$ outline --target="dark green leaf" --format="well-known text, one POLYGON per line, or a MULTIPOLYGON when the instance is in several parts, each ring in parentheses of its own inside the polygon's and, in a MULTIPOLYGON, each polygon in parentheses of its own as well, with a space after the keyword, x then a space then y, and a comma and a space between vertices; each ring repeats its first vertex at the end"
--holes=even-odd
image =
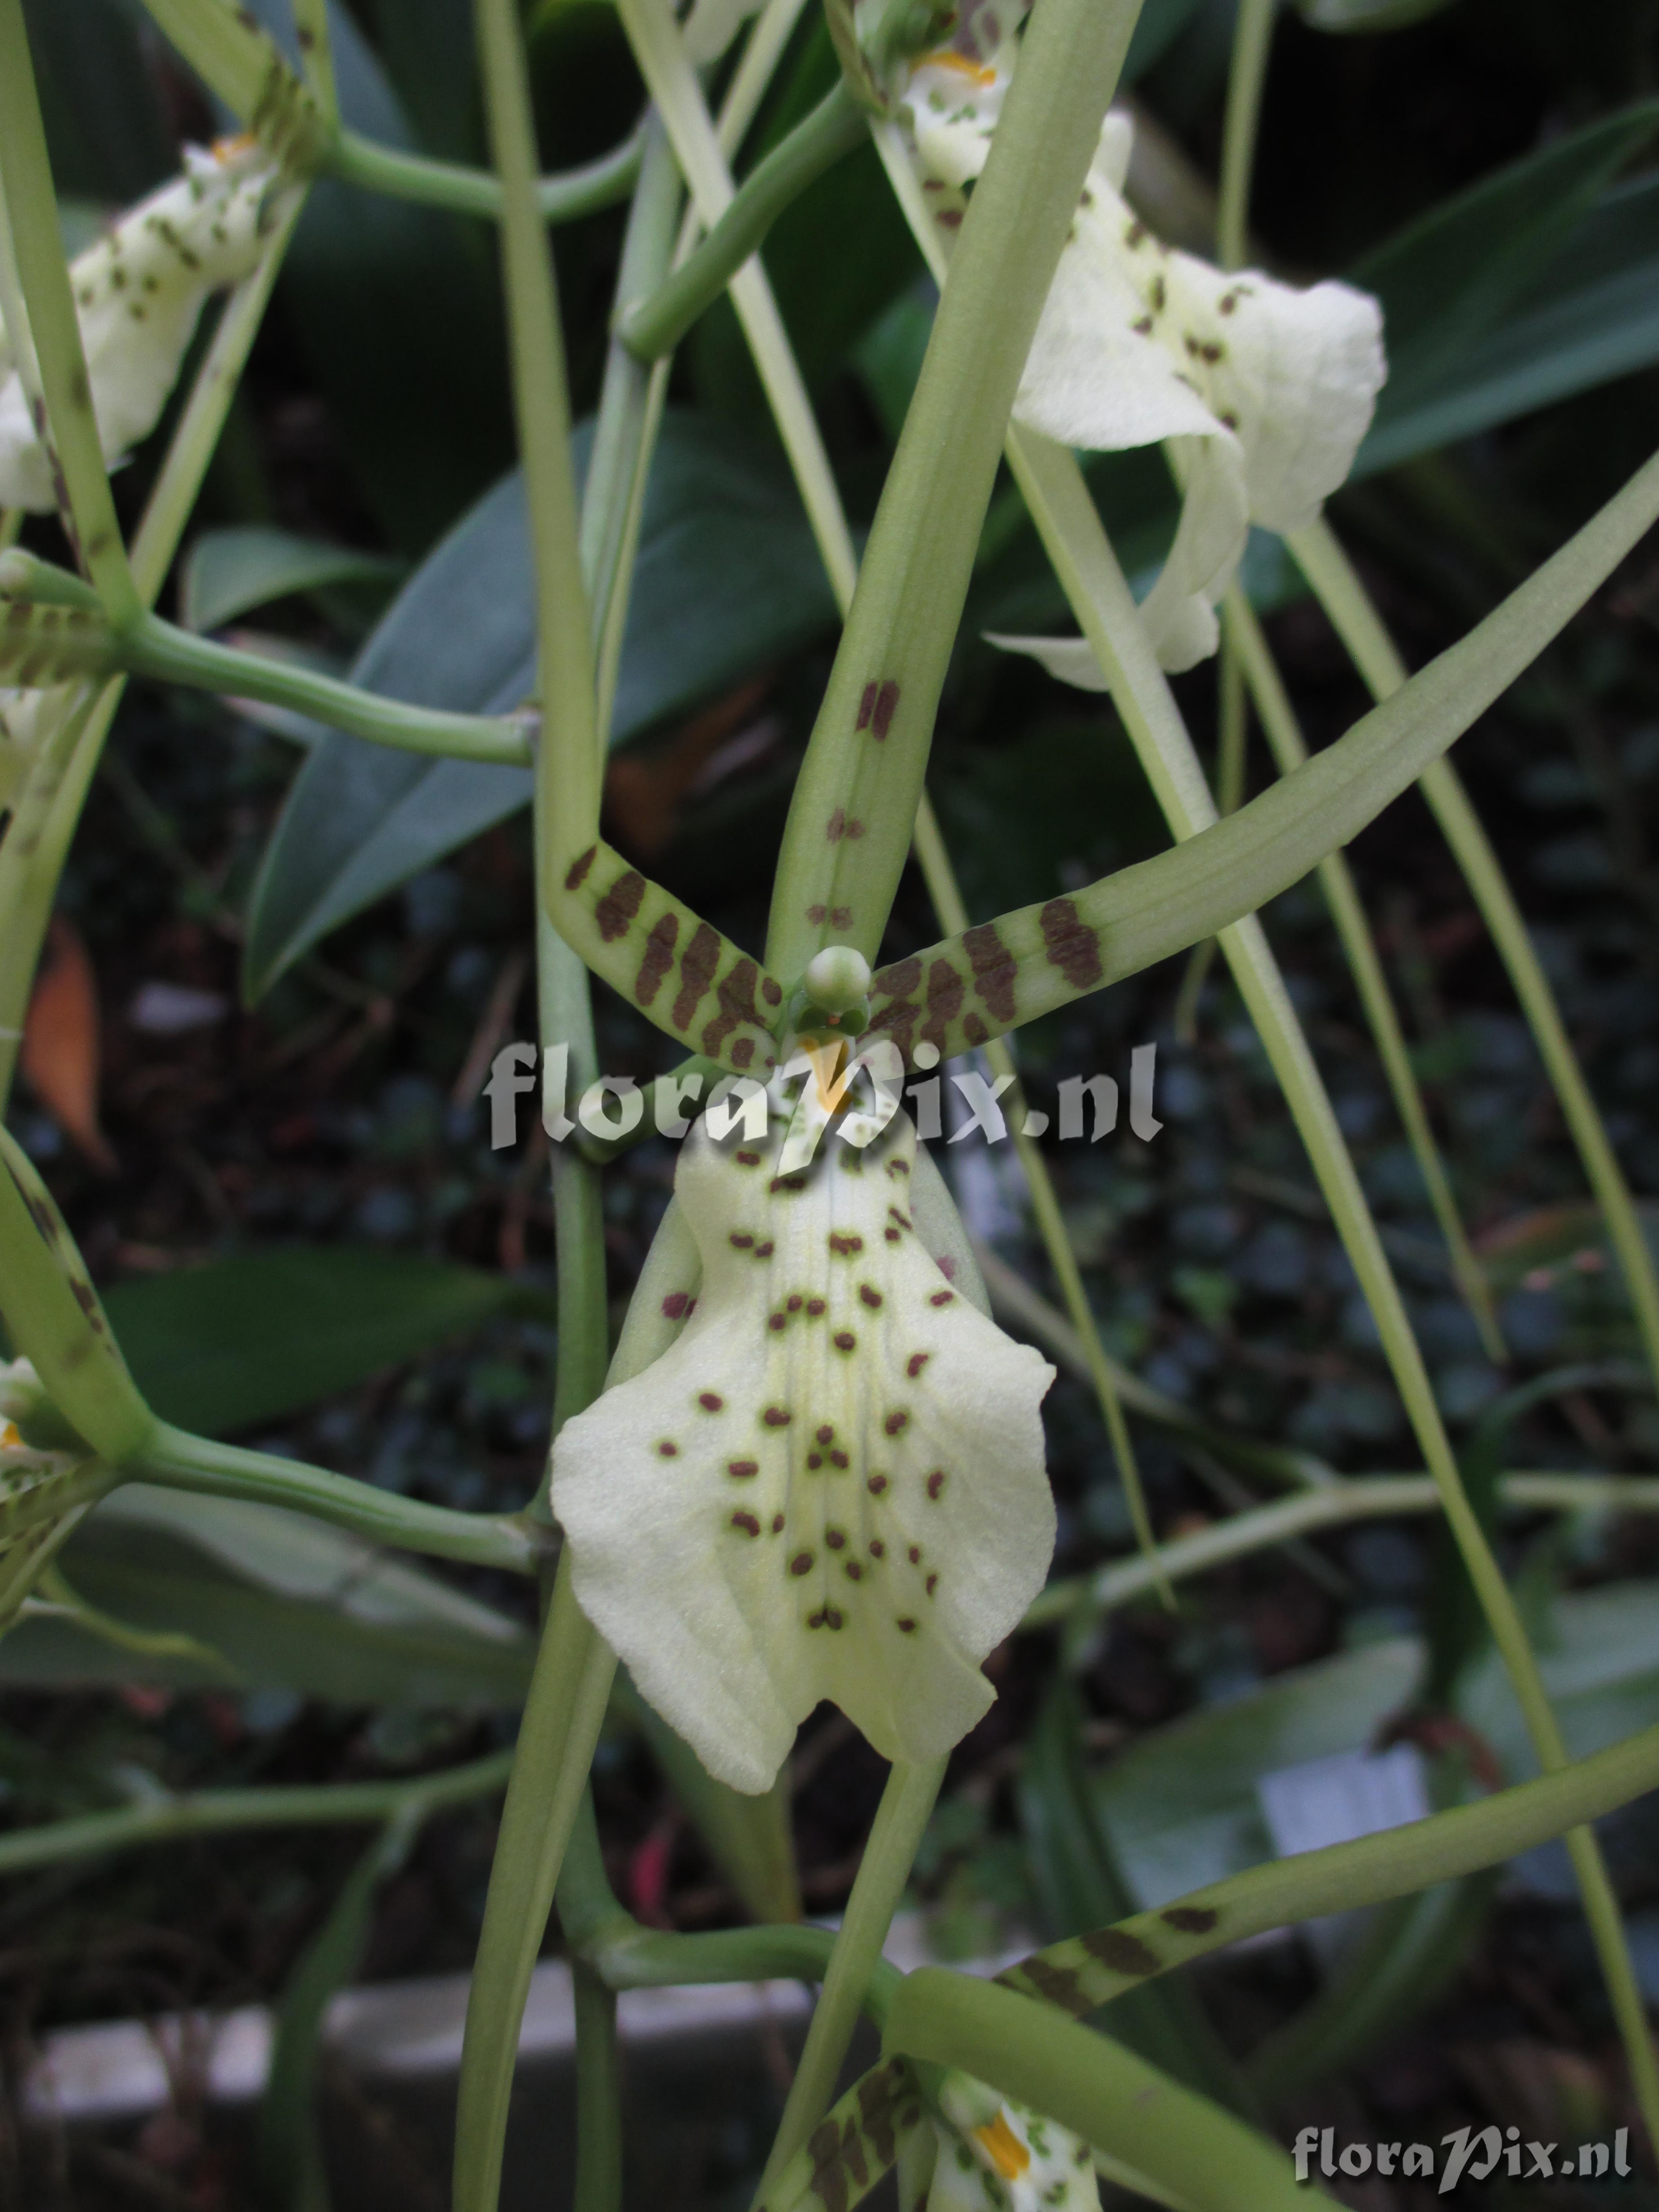
POLYGON ((135 1483, 115 1493, 82 1522, 60 1558, 68 1583, 87 1604, 145 1632, 191 1637, 225 1662, 219 1668, 188 1656, 124 1650, 60 1617, 26 1618, 0 1642, 0 1684, 60 1687, 129 1681, 224 1687, 277 1686, 343 1703, 510 1708, 522 1700, 534 1652, 527 1631, 415 1565, 303 1515, 249 1502, 177 1492, 135 1483))
POLYGON ((180 619, 185 627, 198 632, 209 632, 252 610, 293 594, 339 583, 389 584, 403 574, 403 564, 387 558, 303 538, 274 526, 247 525, 206 531, 195 539, 184 563, 180 584, 180 619))
POLYGON ((1476 434, 1659 362, 1659 179, 1649 174, 1617 187, 1585 215, 1543 270, 1531 278, 1496 327, 1475 340, 1439 373, 1393 398, 1386 388, 1376 425, 1359 451, 1355 472, 1365 474, 1476 434))
POLYGON ((133 202, 165 180, 178 168, 176 135, 158 100, 155 81, 145 67, 133 11, 116 0, 83 0, 68 9, 58 0, 27 0, 24 10, 58 193, 100 203, 106 211, 133 202))
POLYGON ((360 1382, 385 1366, 410 1358, 533 1296, 500 1276, 451 1263, 344 1245, 249 1255, 118 1285, 110 1291, 106 1308, 141 1389, 158 1415, 201 1434, 221 1435, 274 1419, 360 1382))
MULTIPOLYGON (((738 429, 679 410, 668 411, 650 477, 611 733, 617 744, 731 684, 833 621, 833 606, 799 501, 781 463, 738 429)), ((300 773, 266 856, 250 917, 245 988, 256 999, 293 959, 352 915, 470 837, 528 803, 528 773, 399 754, 337 735, 319 744, 300 773)), ((393 697, 489 714, 519 705, 535 682, 531 568, 521 479, 514 472, 486 495, 414 575, 374 634, 354 671, 355 681, 393 697)), ((577 429, 574 458, 584 469, 592 429, 577 429)))
POLYGON ((1334 33, 1376 33, 1405 28, 1443 10, 1452 0, 1294 0, 1299 15, 1314 28, 1334 33))

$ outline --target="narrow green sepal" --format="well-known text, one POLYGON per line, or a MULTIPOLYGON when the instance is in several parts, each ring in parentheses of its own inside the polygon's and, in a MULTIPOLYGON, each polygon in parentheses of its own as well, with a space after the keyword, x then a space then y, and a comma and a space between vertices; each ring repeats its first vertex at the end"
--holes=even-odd
POLYGON ((117 1466, 141 1453, 155 1434, 157 1424, 127 1369, 81 1255, 48 1190, 10 1133, 0 1127, 0 1310, 16 1350, 31 1361, 47 1395, 74 1430, 101 1457, 117 1466))

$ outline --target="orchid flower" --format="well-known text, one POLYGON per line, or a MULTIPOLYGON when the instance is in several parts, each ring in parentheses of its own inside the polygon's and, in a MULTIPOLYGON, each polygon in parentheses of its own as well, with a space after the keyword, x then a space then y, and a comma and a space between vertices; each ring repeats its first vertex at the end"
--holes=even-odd
MULTIPOLYGON (((1185 489, 1181 520, 1163 571, 1140 611, 1164 667, 1184 670, 1216 650, 1216 606, 1236 570, 1252 522, 1283 532, 1305 525, 1347 475, 1385 376, 1379 307, 1370 296, 1334 280, 1302 290, 1253 270, 1226 273, 1158 240, 1122 197, 1133 131, 1127 115, 1108 114, 1070 236, 1062 252, 1015 402, 1015 419, 1070 447, 1114 452, 1168 441, 1185 489)), ((1014 28, 1024 9, 1010 0, 963 8, 948 43, 881 67, 881 95, 900 129, 945 247, 963 220, 965 189, 983 168, 1019 52, 1014 28)))
POLYGON ((37 1577, 106 1484, 98 1463, 83 1444, 76 1449, 41 1449, 26 1440, 18 1422, 46 1402, 33 1366, 26 1358, 0 1364, 0 1633, 13 1624, 37 1577))
POLYGON ((918 1228, 918 1188, 944 1189, 902 1112, 863 1149, 832 1139, 801 1174, 779 1173, 789 1112, 772 1115, 766 1139, 716 1140, 701 1122, 684 1142, 675 1182, 676 1206, 695 1243, 702 1284, 672 1292, 665 1310, 688 1318, 665 1354, 563 1426, 553 1451, 552 1504, 571 1548, 576 1598, 652 1703, 719 1778, 750 1794, 769 1787, 802 1720, 824 1698, 839 1705, 886 1759, 917 1761, 942 1756, 986 1712, 994 1694, 979 1664, 1014 1627, 1044 1581, 1055 1534, 1039 1406, 1054 1372, 1033 1349, 1014 1344, 974 1304, 946 1231, 918 1228))
MULTIPOLYGON (((114 467, 152 430, 171 392, 208 296, 249 273, 258 259, 279 169, 258 142, 246 138, 218 142, 210 150, 185 147, 184 173, 125 215, 101 239, 75 258, 70 269, 96 422, 106 461, 114 467)), ((0 326, 0 506, 47 512, 55 503, 51 461, 38 438, 15 343, 0 326)))
POLYGON ((1071 2131, 966 2075, 953 2070, 945 2077, 932 2123, 938 2143, 925 2212, 1098 2212, 1098 2190, 1090 2147, 1071 2131))

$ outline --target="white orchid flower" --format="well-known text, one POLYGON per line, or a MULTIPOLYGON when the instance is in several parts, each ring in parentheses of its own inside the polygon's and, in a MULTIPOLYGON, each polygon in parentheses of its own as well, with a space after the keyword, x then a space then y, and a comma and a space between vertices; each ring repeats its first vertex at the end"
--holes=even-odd
POLYGON ((1089 2145, 1058 2124, 961 2074, 948 2075, 939 2099, 941 2114, 932 2120, 938 2146, 926 2212, 1099 2212, 1098 2185, 1089 2145))
MULTIPOLYGON (((1014 405, 1016 419, 1070 447, 1113 452, 1169 441, 1186 489, 1180 524, 1163 571, 1140 611, 1164 667, 1178 672, 1213 653, 1218 638, 1214 610, 1236 570, 1252 521, 1281 532, 1305 525, 1347 475, 1386 374, 1379 306, 1368 295, 1334 280, 1297 289, 1257 271, 1226 273, 1158 240, 1122 198, 1133 131, 1129 118, 1117 111, 1107 117, 1081 201, 1045 304, 1014 405)), ((1018 58, 1017 8, 965 7, 949 44, 891 67, 887 93, 945 247, 965 210, 964 188, 981 172, 1018 58)))
MULTIPOLYGON (((105 235, 71 262, 70 272, 100 442, 106 464, 116 467, 154 427, 174 385, 207 297, 249 273, 259 257, 279 167, 256 140, 220 141, 211 150, 185 148, 184 173, 125 215, 105 235)), ((37 435, 15 344, 0 325, 0 506, 47 512, 55 503, 50 459, 37 435)))
POLYGON ((942 1756, 985 1713, 994 1696, 979 1663, 1015 1626, 1045 1579, 1055 1533, 1039 1407, 1054 1370, 1002 1334, 945 1269, 945 1234, 918 1235, 914 1189, 936 1176, 902 1113, 864 1150, 830 1139, 801 1175, 778 1174, 787 1113, 772 1115, 766 1139, 714 1141, 701 1122, 684 1142, 675 1181, 677 1210, 695 1243, 702 1285, 672 1290, 662 1305, 686 1326, 662 1357, 565 1425, 553 1451, 553 1507, 572 1550, 576 1598, 648 1698, 720 1779, 751 1794, 769 1787, 801 1722, 823 1698, 838 1704, 885 1758, 915 1761, 942 1756))

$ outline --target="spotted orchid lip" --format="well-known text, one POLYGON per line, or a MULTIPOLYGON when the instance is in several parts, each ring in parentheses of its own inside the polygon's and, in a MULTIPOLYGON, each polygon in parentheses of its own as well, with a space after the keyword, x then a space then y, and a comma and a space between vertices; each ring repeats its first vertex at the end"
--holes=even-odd
POLYGON ((783 1129, 758 1143, 716 1144, 702 1125, 685 1140, 676 1179, 677 1205, 696 1243, 702 1281, 678 1339, 655 1362, 566 1425, 554 1449, 554 1508, 570 1542, 577 1598, 650 1700, 720 1778, 749 1792, 769 1787, 802 1718, 823 1698, 838 1703, 886 1758, 940 1756, 993 1701, 979 1662, 1015 1624, 1045 1577, 1055 1530, 1038 1407, 1054 1371, 1030 1348, 1014 1344, 957 1290, 919 1234, 912 1200, 915 1132, 902 1114, 863 1152, 833 1142, 805 1172, 780 1175, 783 1129))

